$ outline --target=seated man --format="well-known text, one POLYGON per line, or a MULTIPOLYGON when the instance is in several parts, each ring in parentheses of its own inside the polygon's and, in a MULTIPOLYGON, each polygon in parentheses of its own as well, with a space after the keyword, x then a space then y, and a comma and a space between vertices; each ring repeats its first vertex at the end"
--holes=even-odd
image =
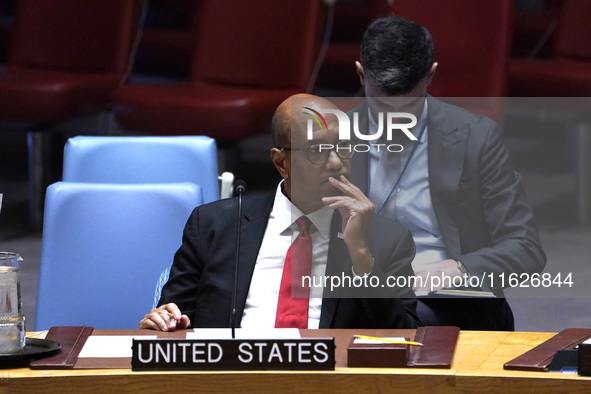
MULTIPOLYGON (((336 149, 336 143, 343 147, 349 141, 338 141, 338 123, 336 117, 326 116, 326 130, 306 122, 310 117, 302 111, 304 107, 320 110, 337 108, 330 102, 317 96, 297 95, 284 101, 276 110, 272 123, 275 147, 271 149, 271 160, 283 178, 274 195, 245 198, 242 208, 241 233, 235 322, 237 327, 250 328, 293 327, 300 328, 413 328, 420 324, 415 312, 416 301, 411 288, 388 286, 386 279, 413 276, 411 262, 416 252, 410 232, 394 221, 374 215, 374 206, 364 194, 348 180, 353 149, 336 149), (301 286, 303 273, 290 281, 291 268, 296 270, 302 261, 307 261, 307 273, 314 279, 301 286), (313 145, 334 143, 334 149, 317 150, 313 145), (315 130, 307 135, 307 128, 313 125, 315 130), (336 277, 342 286, 334 286, 336 277), (298 286, 303 295, 295 295, 298 286)), ((193 211, 184 230, 183 243, 175 255, 168 282, 164 285, 158 308, 153 309, 140 321, 140 327, 165 331, 190 327, 230 327, 236 244, 238 205, 236 199, 225 199, 198 207, 193 211)))
MULTIPOLYGON (((538 273, 544 268, 546 260, 533 214, 522 187, 520 175, 515 172, 503 140, 500 125, 481 115, 472 114, 460 108, 440 101, 427 94, 429 84, 435 76, 438 63, 434 61, 434 44, 428 31, 420 25, 396 16, 389 16, 373 21, 366 30, 361 43, 361 61, 355 64, 368 101, 352 112, 359 113, 358 124, 367 136, 375 135, 381 127, 379 114, 400 112, 415 114, 417 122, 410 130, 414 141, 399 133, 403 149, 392 154, 373 151, 356 155, 352 161, 352 181, 363 188, 376 206, 377 214, 397 221, 412 232, 418 251, 412 265, 417 276, 424 279, 422 287, 417 285, 418 294, 465 281, 493 292, 497 298, 465 297, 443 298, 421 297, 416 308, 420 318, 427 325, 457 326, 465 330, 514 330, 514 317, 502 289, 508 285, 503 276, 538 273)), ((386 137, 369 143, 393 143, 386 137)))

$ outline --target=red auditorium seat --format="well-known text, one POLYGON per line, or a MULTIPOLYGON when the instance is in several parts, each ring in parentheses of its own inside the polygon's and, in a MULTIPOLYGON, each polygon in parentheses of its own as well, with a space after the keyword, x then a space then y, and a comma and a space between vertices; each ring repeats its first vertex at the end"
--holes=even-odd
POLYGON ((591 34, 591 24, 589 20, 591 13, 591 1, 585 0, 562 0, 559 19, 553 43, 552 57, 540 59, 515 58, 511 60, 509 79, 511 96, 564 97, 586 97, 591 96, 591 46, 588 41, 591 34))
POLYGON ((488 100, 476 100, 474 105, 462 105, 468 110, 486 115, 497 120, 502 120, 502 100, 493 98, 503 98, 507 91, 507 67, 510 51, 514 10, 514 0, 458 0, 452 1, 430 0, 395 0, 392 9, 393 13, 420 24, 428 29, 433 37, 435 49, 435 61, 440 63, 428 91, 434 96, 439 97, 492 98, 488 100))
POLYGON ((16 10, 10 52, 7 65, 0 68, 0 119, 13 127, 21 127, 24 121, 29 132, 31 187, 32 222, 37 228, 41 221, 40 215, 43 202, 44 181, 41 173, 45 165, 41 145, 50 125, 77 116, 97 112, 110 102, 112 90, 123 83, 128 73, 130 56, 136 38, 138 22, 142 4, 142 0, 18 0, 16 10))
POLYGON ((525 6, 520 6, 518 1, 514 20, 511 57, 548 57, 551 52, 550 38, 555 30, 559 16, 561 0, 545 0, 541 2, 535 1, 530 5, 527 1, 523 3, 525 6))
POLYGON ((46 122, 52 122, 100 108, 109 102, 112 90, 123 82, 129 65, 129 56, 135 39, 141 1, 127 0, 47 0, 40 2, 33 0, 20 0, 17 5, 11 49, 7 66, 0 69, 0 118, 4 119, 46 122))
POLYGON ((132 84, 118 88, 114 95, 114 111, 117 119, 124 128, 159 135, 182 134, 198 134, 213 137, 221 144, 234 142, 246 137, 265 132, 269 129, 271 115, 279 103, 292 94, 309 90, 308 84, 316 60, 323 15, 322 2, 318 0, 284 0, 280 1, 252 0, 205 0, 201 3, 198 36, 193 58, 190 82, 166 84, 132 84))
MULTIPOLYGON (((591 0, 561 0, 561 7, 552 47, 552 54, 549 58, 537 59, 511 59, 509 81, 511 95, 518 97, 591 97, 591 46, 589 42, 591 27, 589 20, 591 13, 591 0)), ((589 155, 591 147, 589 112, 585 110, 581 111, 579 106, 586 108, 587 99, 578 99, 574 100, 564 100, 536 101, 536 109, 540 114, 537 118, 551 119, 564 125, 565 137, 570 140, 569 151, 574 168, 576 194, 575 201, 578 223, 587 224, 591 223, 591 159, 589 155)))

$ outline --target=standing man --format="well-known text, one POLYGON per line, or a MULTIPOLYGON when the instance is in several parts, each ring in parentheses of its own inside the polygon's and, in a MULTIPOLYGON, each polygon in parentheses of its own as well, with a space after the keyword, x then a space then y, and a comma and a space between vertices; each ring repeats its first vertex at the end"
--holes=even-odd
MULTIPOLYGON (((484 116, 475 115, 427 95, 428 86, 435 76, 438 64, 433 61, 433 43, 429 32, 420 25, 394 16, 377 19, 368 26, 361 43, 361 61, 355 64, 367 101, 353 111, 359 115, 359 129, 370 136, 382 128, 386 112, 402 112, 414 114, 418 122, 410 131, 415 138, 411 139, 397 131, 403 137, 401 141, 377 140, 373 143, 400 144, 405 148, 397 153, 372 151, 354 156, 352 181, 367 193, 376 206, 377 214, 393 219, 411 230, 417 247, 417 255, 412 264, 415 273, 423 278, 484 278, 481 288, 492 290, 498 298, 419 298, 417 310, 425 325, 457 325, 463 329, 514 330, 513 315, 500 286, 500 274, 540 272, 545 267, 546 258, 541 246, 538 231, 521 185, 520 177, 514 170, 507 150, 502 143, 500 126, 484 116)), ((415 289, 418 295, 443 286, 431 287, 432 281, 426 281, 423 286, 417 285, 415 289)))
MULTIPOLYGON (((387 278, 412 277, 411 263, 415 249, 410 232, 395 222, 374 215, 374 206, 362 192, 348 181, 352 156, 351 141, 339 141, 336 117, 327 116, 323 129, 314 124, 312 136, 307 133, 308 113, 336 108, 331 102, 316 96, 297 95, 284 101, 275 112, 272 124, 275 147, 270 152, 272 162, 283 178, 275 193, 269 196, 245 197, 242 211, 241 232, 242 236, 238 272, 236 326, 246 328, 294 327, 299 328, 410 328, 420 325, 415 312, 416 299, 410 287, 387 287, 387 278), (308 289, 302 286, 302 275, 292 272, 303 272, 306 259, 308 275, 318 278, 308 289), (384 284, 376 287, 367 286, 351 287, 350 283, 357 277, 384 284), (332 145, 331 149, 319 149, 319 144, 332 145), (342 281, 336 287, 333 277, 342 281)), ((237 229, 237 199, 226 199, 197 207, 190 217, 184 231, 182 245, 175 255, 169 279, 162 291, 159 307, 150 311, 140 323, 140 328, 151 328, 165 331, 189 327, 230 327, 237 229)))

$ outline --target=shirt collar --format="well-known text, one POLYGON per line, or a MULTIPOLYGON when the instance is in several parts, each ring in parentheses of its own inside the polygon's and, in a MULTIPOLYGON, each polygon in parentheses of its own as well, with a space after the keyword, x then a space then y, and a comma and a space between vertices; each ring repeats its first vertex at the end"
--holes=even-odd
MULTIPOLYGON (((282 185, 284 181, 282 180, 277 187, 274 200, 273 206, 270 217, 275 221, 275 228, 278 233, 283 234, 290 230, 292 226, 298 218, 305 215, 282 193, 282 185)), ((334 211, 327 206, 323 207, 306 215, 324 239, 330 238, 330 230, 332 218, 334 211)))

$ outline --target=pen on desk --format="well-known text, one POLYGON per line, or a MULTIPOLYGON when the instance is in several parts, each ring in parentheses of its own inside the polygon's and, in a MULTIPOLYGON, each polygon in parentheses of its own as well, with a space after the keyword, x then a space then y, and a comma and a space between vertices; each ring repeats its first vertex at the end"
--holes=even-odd
POLYGON ((355 335, 354 338, 357 339, 364 339, 377 341, 382 342, 391 343, 404 344, 416 346, 423 346, 423 344, 419 342, 409 341, 395 340, 384 338, 370 336, 362 335, 355 335))
POLYGON ((26 338, 33 338, 43 336, 44 336, 49 332, 46 330, 38 332, 34 333, 33 333, 26 335, 26 338))

